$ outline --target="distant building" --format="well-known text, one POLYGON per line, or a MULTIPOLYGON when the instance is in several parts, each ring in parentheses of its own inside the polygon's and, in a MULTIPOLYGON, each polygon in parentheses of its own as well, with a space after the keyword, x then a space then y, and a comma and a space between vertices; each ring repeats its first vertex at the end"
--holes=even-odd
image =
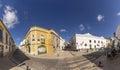
POLYGON ((12 38, 12 37, 7 29, 1 19, 0 21, 0 57, 7 56, 9 56, 13 54, 13 53, 16 49, 16 47, 13 39, 12 38))
POLYGON ((64 39, 60 37, 60 48, 61 50, 65 49, 65 40, 64 39))
POLYGON ((71 47, 75 50, 86 49, 95 49, 99 48, 106 47, 106 39, 104 37, 100 37, 94 36, 88 33, 84 34, 76 34, 71 38, 70 43, 71 47))
POLYGON ((112 44, 112 39, 110 38, 106 38, 106 46, 110 48, 111 48, 112 44))
POLYGON ((113 37, 114 41, 113 39, 114 48, 117 50, 119 50, 120 48, 120 24, 119 24, 115 33, 114 34, 114 39, 113 37))
POLYGON ((38 55, 42 53, 52 54, 56 52, 57 52, 60 47, 60 36, 53 30, 52 29, 50 30, 36 26, 32 27, 31 27, 29 31, 27 33, 25 37, 25 45, 26 51, 24 51, 33 55, 38 55))
POLYGON ((26 51, 25 44, 25 39, 22 41, 21 42, 18 48, 22 51, 25 52, 26 51))

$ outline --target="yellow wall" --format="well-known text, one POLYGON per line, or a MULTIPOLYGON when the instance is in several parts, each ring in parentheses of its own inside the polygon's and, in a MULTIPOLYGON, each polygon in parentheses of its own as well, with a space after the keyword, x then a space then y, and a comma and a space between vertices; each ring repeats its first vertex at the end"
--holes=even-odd
POLYGON ((107 48, 108 47, 112 46, 111 45, 111 43, 110 39, 106 39, 107 48))
POLYGON ((51 31, 40 27, 31 27, 27 34, 26 35, 25 39, 26 39, 27 41, 28 39, 31 44, 31 52, 29 53, 37 53, 38 51, 38 46, 43 45, 41 44, 41 41, 36 41, 41 38, 39 37, 42 35, 44 35, 45 39, 45 44, 43 44, 44 45, 47 47, 47 54, 53 54, 53 50, 52 41, 52 36, 51 31), (35 41, 32 41, 33 37, 34 34, 34 37, 35 41))
POLYGON ((16 47, 11 35, 6 27, 2 21, 1 19, 0 21, 0 28, 3 32, 5 35, 3 35, 3 40, 7 41, 5 39, 6 34, 8 38, 8 40, 9 40, 7 44, 5 44, 7 43, 3 41, 1 44, 1 45, 5 46, 9 46, 9 49, 4 48, 3 51, 3 55, 5 52, 9 53, 5 55, 11 55, 16 49, 16 47), (8 50, 10 51, 7 51, 8 50))

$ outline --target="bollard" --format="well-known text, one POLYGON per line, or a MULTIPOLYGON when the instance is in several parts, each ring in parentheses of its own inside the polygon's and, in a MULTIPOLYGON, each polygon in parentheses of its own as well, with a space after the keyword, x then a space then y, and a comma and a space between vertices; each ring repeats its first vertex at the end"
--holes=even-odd
POLYGON ((27 66, 27 70, 29 69, 29 66, 27 66))
POLYGON ((31 70, 28 65, 26 70, 31 70))

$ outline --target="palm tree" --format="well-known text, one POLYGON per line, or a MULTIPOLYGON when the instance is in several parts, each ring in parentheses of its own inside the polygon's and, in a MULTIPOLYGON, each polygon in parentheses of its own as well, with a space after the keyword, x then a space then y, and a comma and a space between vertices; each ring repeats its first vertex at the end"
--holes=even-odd
POLYGON ((25 42, 25 46, 28 52, 30 53, 30 45, 31 45, 28 40, 25 42))

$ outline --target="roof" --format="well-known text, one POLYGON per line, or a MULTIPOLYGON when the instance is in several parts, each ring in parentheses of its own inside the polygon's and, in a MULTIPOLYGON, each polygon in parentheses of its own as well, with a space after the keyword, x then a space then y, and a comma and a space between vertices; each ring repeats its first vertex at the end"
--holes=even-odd
POLYGON ((102 35, 101 37, 95 36, 89 33, 84 33, 86 34, 76 34, 76 36, 87 37, 96 38, 100 38, 105 39, 102 35))
MULTIPOLYGON (((59 35, 54 31, 56 30, 51 29, 49 30, 45 28, 38 26, 32 26, 32 27, 31 26, 25 36, 25 39, 31 30, 32 32, 32 28, 36 28, 40 28, 46 31, 48 31, 54 34, 59 37, 59 35)), ((34 30, 35 29, 33 29, 33 30, 34 30)))

